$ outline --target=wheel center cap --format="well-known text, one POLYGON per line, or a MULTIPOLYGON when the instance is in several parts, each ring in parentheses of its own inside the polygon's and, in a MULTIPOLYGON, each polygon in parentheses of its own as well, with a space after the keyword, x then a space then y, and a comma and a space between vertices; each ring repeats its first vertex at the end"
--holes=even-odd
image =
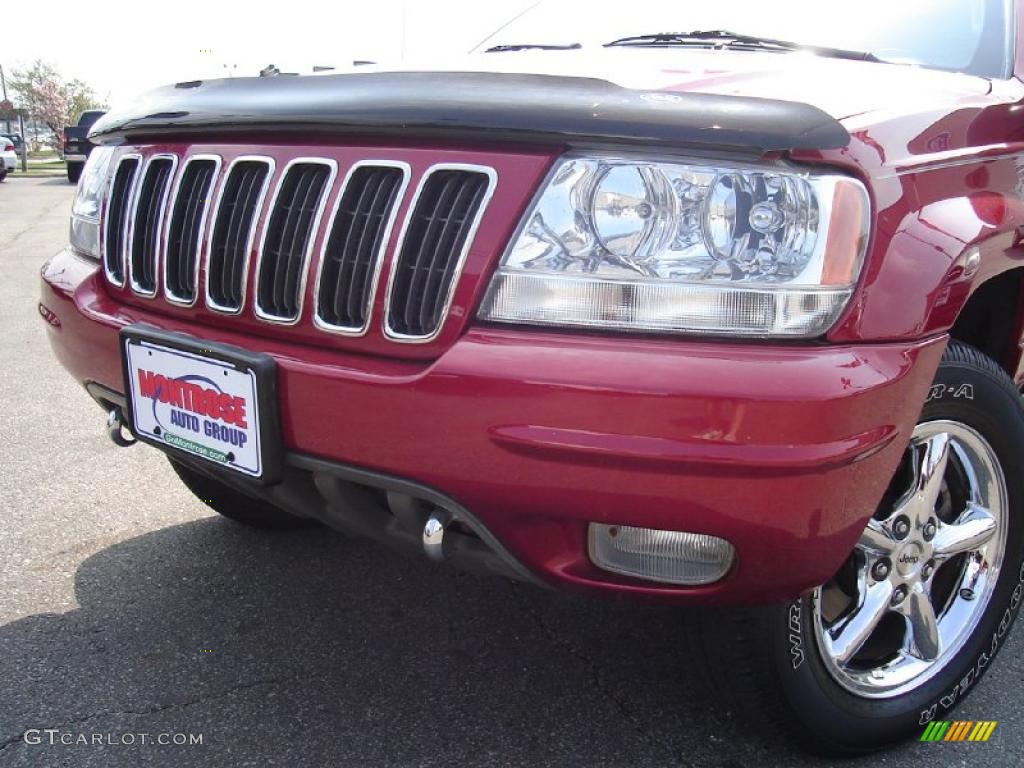
POLYGON ((904 545, 899 552, 896 558, 895 563, 896 567, 900 574, 906 577, 915 573, 919 570, 925 559, 923 546, 919 542, 911 541, 904 545))

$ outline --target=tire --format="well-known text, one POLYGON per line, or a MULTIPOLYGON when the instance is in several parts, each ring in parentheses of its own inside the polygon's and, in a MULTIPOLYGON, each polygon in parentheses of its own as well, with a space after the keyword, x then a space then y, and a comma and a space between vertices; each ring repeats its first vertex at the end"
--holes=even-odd
POLYGON ((66 164, 67 168, 67 176, 69 183, 77 184, 80 178, 84 165, 83 163, 75 162, 69 162, 66 164))
POLYGON ((1012 381, 996 363, 971 347, 953 341, 947 349, 903 463, 858 547, 836 577, 811 595, 786 605, 762 607, 745 612, 717 610, 696 613, 691 651, 702 655, 708 682, 751 722, 788 735, 813 752, 833 756, 854 756, 884 748, 910 737, 921 737, 928 722, 942 720, 972 692, 1005 642, 1024 593, 1024 462, 1024 406, 1012 381), (894 540, 875 538, 876 531, 903 532, 899 511, 909 510, 910 530, 889 558, 889 577, 876 559, 894 540), (981 488, 988 519, 965 504, 981 488), (912 474, 915 465, 935 481, 924 485, 912 474), (937 522, 934 530, 919 522, 915 512, 937 522), (900 603, 897 582, 909 587, 909 596, 900 603), (948 556, 958 547, 978 545, 967 554, 948 556), (962 585, 978 572, 983 576, 968 589, 962 585), (938 488, 937 503, 929 503, 928 489, 938 488), (926 619, 931 604, 936 623, 926 619), (938 563, 928 577, 928 564, 938 563))
POLYGON ((4 182, 6 179, 8 172, 6 169, 0 169, 0 183, 4 182))
POLYGON ((238 491, 223 483, 171 459, 171 466, 188 489, 201 501, 221 515, 233 521, 250 527, 269 530, 286 530, 310 527, 316 525, 315 521, 297 517, 265 501, 251 497, 238 491))

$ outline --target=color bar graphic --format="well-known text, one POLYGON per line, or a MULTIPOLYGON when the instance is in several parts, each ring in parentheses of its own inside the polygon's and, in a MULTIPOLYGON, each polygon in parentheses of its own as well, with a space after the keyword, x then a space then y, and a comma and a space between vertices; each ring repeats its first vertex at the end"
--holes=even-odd
POLYGON ((965 741, 980 742, 987 742, 994 731, 998 721, 933 721, 926 728, 920 739, 923 742, 961 742, 965 741))

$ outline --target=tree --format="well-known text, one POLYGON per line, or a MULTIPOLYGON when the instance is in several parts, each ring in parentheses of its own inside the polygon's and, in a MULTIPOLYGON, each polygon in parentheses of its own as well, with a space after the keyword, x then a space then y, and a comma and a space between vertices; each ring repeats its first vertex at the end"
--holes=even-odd
POLYGON ((27 116, 46 126, 51 136, 50 141, 56 149, 61 146, 63 138, 63 128, 74 123, 79 113, 88 109, 103 108, 86 82, 76 79, 65 81, 53 66, 41 60, 36 60, 29 68, 13 70, 9 83, 18 105, 25 110, 27 116))

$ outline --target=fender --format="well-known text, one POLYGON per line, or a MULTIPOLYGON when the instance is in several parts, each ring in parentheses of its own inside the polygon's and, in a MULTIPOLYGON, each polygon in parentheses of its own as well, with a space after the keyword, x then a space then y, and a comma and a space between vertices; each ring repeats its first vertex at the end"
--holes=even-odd
MULTIPOLYGON (((1024 157, 1016 154, 929 169, 896 177, 904 194, 876 217, 876 231, 860 287, 845 317, 828 336, 834 342, 916 339, 949 332, 968 301, 981 285, 1009 270, 1024 267, 1024 250, 1021 239, 1024 223, 1024 157), (943 196, 954 189, 957 196, 943 196)), ((1017 307, 1006 307, 1006 311, 1016 316, 1017 307)))

